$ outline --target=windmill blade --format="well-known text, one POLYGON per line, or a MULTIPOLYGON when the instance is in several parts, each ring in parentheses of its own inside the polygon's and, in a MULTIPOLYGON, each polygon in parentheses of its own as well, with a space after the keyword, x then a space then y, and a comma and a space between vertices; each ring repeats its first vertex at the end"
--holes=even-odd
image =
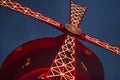
POLYGON ((41 21, 53 26, 54 27, 62 31, 63 33, 64 31, 64 25, 46 16, 45 16, 38 12, 34 11, 31 9, 25 6, 24 6, 17 2, 13 0, 0 0, 0 6, 3 6, 12 10, 16 11, 25 15, 30 16, 41 21))
POLYGON ((70 6, 70 24, 72 24, 78 26, 79 26, 80 22, 81 22, 82 18, 84 15, 87 9, 87 7, 82 6, 75 3, 71 1, 70 6))
POLYGON ((79 36, 78 37, 79 39, 89 42, 101 47, 114 53, 119 56, 120 56, 120 48, 112 45, 108 43, 102 41, 98 39, 92 37, 86 34, 83 34, 83 33, 79 36))

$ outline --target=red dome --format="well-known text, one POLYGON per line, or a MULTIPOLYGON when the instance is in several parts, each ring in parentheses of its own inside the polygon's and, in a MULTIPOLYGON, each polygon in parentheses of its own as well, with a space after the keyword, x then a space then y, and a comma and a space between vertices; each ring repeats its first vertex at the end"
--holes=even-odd
MULTIPOLYGON (((63 40, 64 40, 65 36, 63 36, 65 35, 54 38, 46 38, 34 40, 26 43, 22 45, 13 51, 7 58, 4 62, 1 68, 0 75, 0 79, 3 80, 40 80, 40 76, 44 76, 44 75, 48 70, 50 66, 50 65, 55 57, 58 50, 62 44, 63 40)), ((82 80, 104 80, 104 74, 102 65, 100 61, 92 51, 91 51, 79 42, 78 41, 76 46, 77 58, 77 67, 76 65, 77 71, 77 80, 81 79, 82 80)))

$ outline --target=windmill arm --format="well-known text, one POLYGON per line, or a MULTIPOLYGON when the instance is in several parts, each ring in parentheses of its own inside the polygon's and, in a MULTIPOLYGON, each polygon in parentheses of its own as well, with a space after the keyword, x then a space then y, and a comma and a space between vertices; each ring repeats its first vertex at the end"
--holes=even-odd
POLYGON ((79 39, 84 40, 91 43, 101 47, 114 53, 119 56, 120 56, 120 48, 112 45, 108 43, 102 41, 98 39, 92 37, 88 35, 82 33, 80 36, 78 36, 79 39))
POLYGON ((30 16, 41 21, 53 26, 54 27, 62 31, 63 31, 64 27, 64 25, 46 16, 45 16, 38 12, 34 11, 31 9, 27 7, 22 5, 19 3, 12 0, 0 0, 0 6, 3 6, 12 10, 16 11, 25 15, 30 16))
POLYGON ((86 13, 87 7, 79 5, 75 3, 71 0, 70 5, 70 24, 75 25, 78 27, 80 23, 81 22, 84 15, 86 13))

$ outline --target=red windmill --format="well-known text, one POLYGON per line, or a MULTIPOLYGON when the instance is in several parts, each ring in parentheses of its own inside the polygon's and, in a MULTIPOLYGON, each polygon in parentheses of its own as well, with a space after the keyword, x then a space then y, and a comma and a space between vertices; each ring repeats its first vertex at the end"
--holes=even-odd
POLYGON ((78 39, 83 40, 89 42, 106 49, 113 52, 114 53, 119 56, 120 54, 120 48, 111 45, 98 39, 92 37, 81 32, 80 28, 78 28, 79 25, 85 13, 87 8, 83 6, 78 5, 71 1, 70 6, 70 23, 65 25, 45 16, 38 12, 34 11, 28 7, 24 6, 13 0, 0 0, 0 5, 13 10, 34 18, 44 22, 59 30, 65 34, 54 38, 47 38, 35 40, 24 44, 13 51, 7 58, 3 64, 0 73, 0 79, 7 80, 81 80, 104 80, 104 74, 102 65, 98 58, 91 50, 87 48, 81 43, 76 39, 78 39), (49 53, 50 55, 47 54, 49 53))

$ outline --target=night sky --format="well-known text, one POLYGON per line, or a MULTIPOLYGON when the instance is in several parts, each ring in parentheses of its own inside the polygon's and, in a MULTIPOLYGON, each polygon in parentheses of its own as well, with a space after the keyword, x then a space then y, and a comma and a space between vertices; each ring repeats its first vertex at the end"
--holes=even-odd
MULTIPOLYGON (((26 42, 40 38, 53 37, 55 37, 62 34, 61 32, 44 23, 39 21, 35 19, 10 10, 6 8, 0 6, 0 66, 1 66, 6 57, 15 49, 19 46, 26 42)), ((89 8, 88 9, 79 27, 82 29, 82 32, 99 39, 103 41, 105 41, 113 45, 120 47, 120 0, 72 0, 77 3, 85 6, 89 8)), ((35 10, 64 24, 69 23, 69 14, 70 0, 15 0, 35 10)), ((120 80, 120 57, 115 55, 111 52, 108 51, 104 49, 89 43, 82 41, 81 42, 93 51, 100 59, 103 65, 105 73, 105 80, 120 80)))

